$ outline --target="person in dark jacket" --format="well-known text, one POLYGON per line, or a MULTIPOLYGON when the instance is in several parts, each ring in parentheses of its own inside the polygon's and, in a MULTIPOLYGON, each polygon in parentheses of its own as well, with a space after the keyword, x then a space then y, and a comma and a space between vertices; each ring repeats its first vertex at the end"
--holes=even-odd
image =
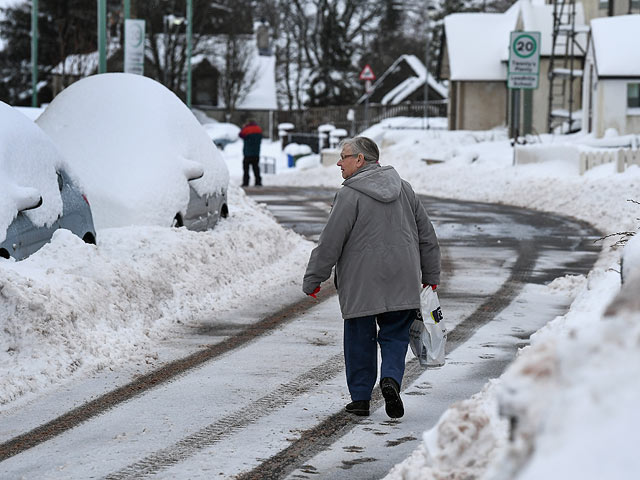
POLYGON ((345 180, 335 196, 330 216, 310 257, 303 281, 303 293, 314 296, 319 292, 321 283, 329 278, 335 265, 334 279, 344 322, 344 351, 347 382, 352 401, 345 407, 348 412, 363 416, 368 415, 371 396, 377 377, 377 341, 381 350, 380 386, 385 402, 386 413, 392 418, 403 417, 404 409, 400 394, 409 339, 409 330, 419 308, 421 288, 436 288, 440 274, 440 249, 434 229, 425 209, 408 182, 402 180, 393 167, 379 165, 379 147, 370 139, 363 136, 342 141, 340 159, 337 163, 345 180))
POLYGON ((262 184, 259 165, 260 151, 262 136, 262 130, 258 124, 253 120, 249 120, 243 127, 239 133, 239 137, 244 140, 243 153, 244 157, 243 162, 243 169, 244 173, 242 187, 249 186, 249 169, 252 168, 254 176, 255 186, 261 186, 262 184))

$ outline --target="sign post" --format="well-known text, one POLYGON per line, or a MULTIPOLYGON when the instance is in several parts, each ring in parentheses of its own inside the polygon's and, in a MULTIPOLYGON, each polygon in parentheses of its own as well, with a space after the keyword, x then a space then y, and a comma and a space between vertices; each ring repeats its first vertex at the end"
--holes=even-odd
POLYGON ((38 107, 38 93, 37 89, 38 77, 38 0, 32 0, 31 23, 31 56, 32 78, 32 107, 38 107))
MULTIPOLYGON (((507 80, 507 86, 511 91, 512 106, 511 113, 511 136, 514 140, 514 146, 520 133, 520 91, 537 89, 539 85, 540 55, 541 32, 532 32, 514 31, 510 33, 509 56, 507 80)), ((530 102, 525 107, 526 125, 531 125, 530 118, 532 114, 530 102)))
POLYGON ((125 40, 124 63, 124 72, 142 75, 144 74, 144 51, 145 29, 145 21, 137 19, 125 19, 125 40))
POLYGON ((186 103, 188 108, 191 108, 192 98, 192 60, 193 14, 193 0, 187 0, 187 9, 186 14, 187 30, 186 34, 187 38, 187 82, 186 103))
POLYGON ((515 31, 510 33, 510 43, 508 73, 508 88, 513 89, 537 89, 539 84, 540 54, 540 46, 541 36, 540 32, 519 32, 515 31))
POLYGON ((365 110, 364 114, 365 120, 365 129, 369 127, 368 110, 369 96, 371 92, 371 82, 377 78, 369 64, 366 64, 362 71, 360 72, 359 79, 365 81, 365 95, 366 93, 365 102, 365 110))
POLYGON ((107 8, 107 4, 106 0, 98 0, 97 5, 98 9, 97 13, 98 33, 98 46, 99 58, 98 73, 105 73, 107 70, 106 45, 107 41, 106 26, 107 8))

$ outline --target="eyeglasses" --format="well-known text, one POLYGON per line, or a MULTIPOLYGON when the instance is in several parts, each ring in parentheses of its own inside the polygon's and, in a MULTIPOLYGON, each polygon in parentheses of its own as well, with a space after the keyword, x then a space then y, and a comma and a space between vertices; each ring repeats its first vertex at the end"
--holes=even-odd
POLYGON ((351 157, 356 157, 359 155, 357 154, 349 154, 345 155, 340 155, 341 162, 342 160, 343 162, 346 158, 351 157))

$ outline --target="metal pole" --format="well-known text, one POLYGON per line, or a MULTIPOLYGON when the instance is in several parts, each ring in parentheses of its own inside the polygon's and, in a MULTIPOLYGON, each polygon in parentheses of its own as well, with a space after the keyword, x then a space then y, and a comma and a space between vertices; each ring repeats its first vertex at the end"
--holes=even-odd
POLYGON ((32 107, 38 107, 38 102, 37 86, 38 80, 38 0, 32 0, 31 36, 31 52, 32 74, 32 107))
POLYGON ((367 129, 369 126, 369 94, 367 86, 367 81, 365 81, 365 92, 366 98, 365 96, 364 117, 364 129, 367 129))
POLYGON ((192 45, 193 23, 193 0, 187 0, 187 99, 187 107, 191 109, 192 85, 192 67, 191 63, 192 57, 192 45))
POLYGON ((163 78, 163 84, 169 89, 168 80, 168 29, 167 24, 168 20, 167 15, 163 15, 163 20, 164 45, 164 55, 163 78))
POLYGON ((427 130, 429 127, 428 98, 429 97, 428 92, 429 66, 429 41, 430 27, 429 23, 430 19, 429 14, 429 0, 426 3, 426 30, 425 53, 425 72, 424 95, 424 114, 426 126, 427 130))
POLYGON ((99 68, 98 73, 105 73, 107 69, 106 68, 106 11, 107 13, 106 4, 106 0, 98 0, 98 39, 99 61, 99 68))
POLYGON ((124 0, 124 18, 125 20, 130 18, 131 13, 130 10, 130 0, 124 0))

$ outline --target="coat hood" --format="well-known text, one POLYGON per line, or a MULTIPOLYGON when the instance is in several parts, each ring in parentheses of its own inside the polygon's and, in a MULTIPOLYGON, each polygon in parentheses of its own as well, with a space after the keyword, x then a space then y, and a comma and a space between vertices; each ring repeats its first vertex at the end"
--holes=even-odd
POLYGON ((382 166, 376 164, 363 167, 350 177, 345 180, 342 185, 349 187, 366 195, 380 202, 387 203, 394 201, 399 197, 401 191, 402 181, 399 175, 392 166, 382 166))

